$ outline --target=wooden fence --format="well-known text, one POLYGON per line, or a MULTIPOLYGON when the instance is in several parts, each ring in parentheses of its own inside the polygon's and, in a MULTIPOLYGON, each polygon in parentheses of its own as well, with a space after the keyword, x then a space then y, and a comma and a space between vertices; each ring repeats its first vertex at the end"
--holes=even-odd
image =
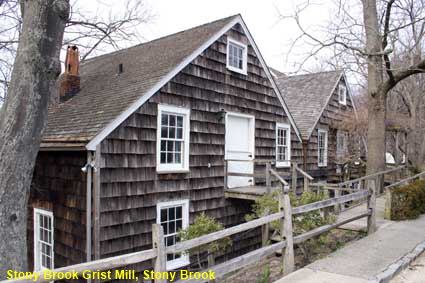
MULTIPOLYGON (((56 272, 65 272, 89 270, 97 270, 102 271, 121 267, 148 260, 154 260, 154 272, 166 272, 166 266, 167 254, 185 252, 190 249, 221 239, 259 227, 265 227, 274 221, 279 221, 281 234, 279 242, 267 246, 263 240, 263 247, 219 264, 208 267, 207 271, 212 271, 219 277, 245 266, 256 262, 261 258, 271 255, 279 251, 283 254, 283 266, 284 274, 289 274, 295 270, 294 246, 337 227, 364 217, 368 217, 368 232, 372 233, 376 230, 375 215, 375 206, 376 200, 375 196, 376 186, 374 179, 367 181, 367 189, 321 201, 293 208, 290 201, 288 184, 272 168, 270 171, 281 183, 282 192, 279 196, 279 212, 266 216, 232 227, 197 238, 177 243, 172 246, 165 246, 162 226, 158 224, 153 224, 153 245, 152 249, 138 252, 55 269, 56 272), (345 220, 319 227, 300 235, 294 236, 293 231, 292 216, 298 215, 312 211, 326 208, 367 198, 368 202, 368 207, 366 211, 345 220)), ((183 283, 206 282, 210 279, 184 279, 176 282, 183 283)), ((30 279, 0 281, 3 283, 14 283, 35 282, 30 279)), ((48 282, 52 280, 39 277, 38 282, 48 282)), ((167 281, 159 279, 157 283, 164 283, 167 281)))

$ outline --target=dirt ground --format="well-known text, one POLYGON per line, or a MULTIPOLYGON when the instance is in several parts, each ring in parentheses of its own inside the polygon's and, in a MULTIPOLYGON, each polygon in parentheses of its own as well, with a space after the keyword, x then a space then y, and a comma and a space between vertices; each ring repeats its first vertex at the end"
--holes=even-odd
POLYGON ((412 264, 410 264, 408 268, 404 270, 389 282, 394 283, 425 283, 425 253, 424 253, 416 259, 412 264))
MULTIPOLYGON (((305 253, 308 253, 308 258, 304 257, 302 250, 298 247, 295 248, 295 256, 296 270, 314 261, 326 256, 350 242, 364 237, 364 233, 339 229, 335 229, 328 234, 326 240, 318 242, 317 245, 308 245, 305 253)), ((271 283, 282 277, 282 260, 280 256, 271 256, 261 260, 255 264, 245 267, 223 279, 217 281, 217 283, 271 283), (269 276, 265 276, 268 268, 269 276)))

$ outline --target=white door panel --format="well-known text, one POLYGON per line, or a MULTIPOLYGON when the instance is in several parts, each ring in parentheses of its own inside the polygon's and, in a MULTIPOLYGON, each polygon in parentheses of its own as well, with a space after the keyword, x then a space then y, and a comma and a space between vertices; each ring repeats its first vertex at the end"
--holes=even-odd
MULTIPOLYGON (((228 173, 247 173, 252 174, 254 171, 254 167, 252 162, 245 162, 254 159, 254 117, 243 115, 240 116, 236 114, 227 114, 226 121, 226 160, 232 160, 228 162, 228 173)), ((253 185, 253 177, 229 176, 228 179, 228 187, 230 188, 253 185)))

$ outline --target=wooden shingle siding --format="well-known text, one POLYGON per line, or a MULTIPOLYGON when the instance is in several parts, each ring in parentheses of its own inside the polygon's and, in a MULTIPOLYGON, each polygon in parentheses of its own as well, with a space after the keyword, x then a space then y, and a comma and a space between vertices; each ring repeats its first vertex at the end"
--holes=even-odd
MULTIPOLYGON (((337 129, 335 128, 335 124, 342 121, 343 117, 352 117, 354 120, 354 110, 352 102, 347 93, 347 98, 345 106, 339 103, 338 98, 338 87, 337 87, 330 98, 328 103, 323 112, 316 126, 313 131, 308 143, 307 172, 315 178, 319 180, 328 180, 328 178, 336 174, 336 165, 334 161, 336 157, 336 141, 337 129), (328 163, 326 167, 318 167, 318 151, 317 147, 318 137, 318 129, 326 129, 328 133, 328 163)), ((341 83, 345 84, 343 78, 341 78, 341 83)))
POLYGON ((87 152, 46 152, 40 151, 38 155, 34 172, 31 188, 30 198, 28 206, 28 231, 27 235, 28 249, 29 269, 32 270, 33 266, 33 208, 42 208, 53 212, 54 220, 54 267, 61 267, 86 261, 86 242, 85 238, 86 234, 86 174, 80 170, 87 162, 87 152))
MULTIPOLYGON (((238 112, 255 116, 255 158, 275 160, 275 122, 290 123, 251 46, 248 51, 248 77, 229 71, 226 67, 226 47, 228 34, 239 41, 248 42, 240 27, 236 26, 214 43, 168 83, 107 137, 101 144, 102 167, 100 171, 101 178, 100 247, 101 258, 126 252, 147 249, 152 247, 151 226, 156 220, 156 206, 158 202, 181 199, 190 199, 190 223, 193 223, 195 216, 202 212, 215 218, 226 226, 236 225, 244 221, 244 215, 250 211, 250 201, 224 199, 224 174, 225 128, 224 121, 219 121, 216 113, 223 109, 228 112, 238 112), (156 144, 157 108, 159 103, 190 108, 190 143, 189 172, 176 174, 156 174, 156 144)), ((233 243, 232 256, 260 244, 252 238, 256 231, 240 237, 233 243)), ((294 129, 292 129, 292 157, 300 163, 302 159, 301 143, 297 140, 294 129)), ((138 271, 151 267, 148 262, 135 266, 138 271)))

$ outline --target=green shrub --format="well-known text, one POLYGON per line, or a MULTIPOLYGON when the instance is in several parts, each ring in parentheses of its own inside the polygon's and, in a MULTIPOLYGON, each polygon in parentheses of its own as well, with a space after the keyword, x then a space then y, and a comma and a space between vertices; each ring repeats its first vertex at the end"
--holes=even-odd
MULTIPOLYGON (((206 215, 203 211, 201 214, 196 217, 194 223, 187 228, 178 232, 178 235, 182 241, 184 241, 200 237, 204 235, 210 234, 224 229, 223 225, 214 219, 206 215)), ((202 268, 200 254, 206 252, 210 253, 214 253, 224 251, 227 247, 232 245, 232 240, 228 237, 216 241, 190 249, 189 252, 197 257, 199 267, 202 268)))
MULTIPOLYGON (((293 230, 294 236, 299 235, 321 226, 335 222, 336 218, 334 214, 329 213, 327 217, 319 210, 316 210, 292 217, 293 225, 293 230)), ((245 216, 245 220, 248 221, 278 212, 279 204, 279 197, 280 191, 274 191, 273 193, 264 195, 257 199, 253 205, 253 213, 245 216)), ((313 255, 318 248, 329 241, 328 233, 325 233, 317 237, 310 239, 302 243, 298 244, 305 263, 310 262, 310 256, 313 255)), ((294 194, 290 193, 291 205, 293 207, 301 206, 307 204, 324 200, 329 198, 327 193, 322 193, 304 192, 301 197, 298 197, 294 194)), ((275 234, 280 233, 280 226, 279 221, 275 221, 270 224, 275 234)))
POLYGON ((425 180, 418 180, 408 185, 392 189, 391 194, 391 220, 401 220, 414 219, 425 213, 425 180))

